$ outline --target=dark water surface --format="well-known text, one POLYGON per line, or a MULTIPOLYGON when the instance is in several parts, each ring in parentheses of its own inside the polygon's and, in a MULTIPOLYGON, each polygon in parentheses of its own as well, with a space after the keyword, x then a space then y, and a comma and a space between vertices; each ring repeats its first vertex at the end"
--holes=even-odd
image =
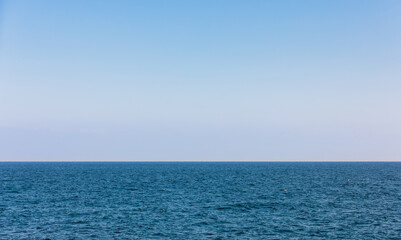
POLYGON ((205 239, 401 239, 401 163, 0 163, 0 239, 205 239))

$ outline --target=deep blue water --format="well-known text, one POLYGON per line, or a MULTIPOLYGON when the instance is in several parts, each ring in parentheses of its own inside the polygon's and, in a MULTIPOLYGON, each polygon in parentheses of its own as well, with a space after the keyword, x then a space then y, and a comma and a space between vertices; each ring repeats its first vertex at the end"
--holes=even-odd
POLYGON ((0 239, 224 239, 401 239, 401 163, 0 163, 0 239))

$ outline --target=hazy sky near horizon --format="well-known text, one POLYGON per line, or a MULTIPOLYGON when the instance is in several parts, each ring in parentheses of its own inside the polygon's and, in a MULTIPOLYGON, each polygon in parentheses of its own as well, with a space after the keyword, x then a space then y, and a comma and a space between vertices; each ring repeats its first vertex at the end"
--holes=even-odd
POLYGON ((401 0, 278 1, 123 1, 102 1, 0 0, 0 160, 401 160, 401 0))

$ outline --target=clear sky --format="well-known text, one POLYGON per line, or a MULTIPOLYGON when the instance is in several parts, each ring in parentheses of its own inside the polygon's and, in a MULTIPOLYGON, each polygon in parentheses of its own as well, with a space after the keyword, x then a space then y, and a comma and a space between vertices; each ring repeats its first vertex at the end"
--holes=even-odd
POLYGON ((0 0, 0 160, 401 160, 401 0, 274 1, 253 0, 233 1, 152 1, 108 1, 0 0))

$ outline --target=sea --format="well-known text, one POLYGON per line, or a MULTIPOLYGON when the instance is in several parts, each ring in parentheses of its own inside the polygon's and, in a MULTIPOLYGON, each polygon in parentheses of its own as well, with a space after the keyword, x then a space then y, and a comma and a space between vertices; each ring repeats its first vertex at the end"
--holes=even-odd
POLYGON ((401 239, 401 162, 123 162, 1 162, 0 167, 0 239, 174 239, 353 239, 357 240, 372 239, 401 239))

